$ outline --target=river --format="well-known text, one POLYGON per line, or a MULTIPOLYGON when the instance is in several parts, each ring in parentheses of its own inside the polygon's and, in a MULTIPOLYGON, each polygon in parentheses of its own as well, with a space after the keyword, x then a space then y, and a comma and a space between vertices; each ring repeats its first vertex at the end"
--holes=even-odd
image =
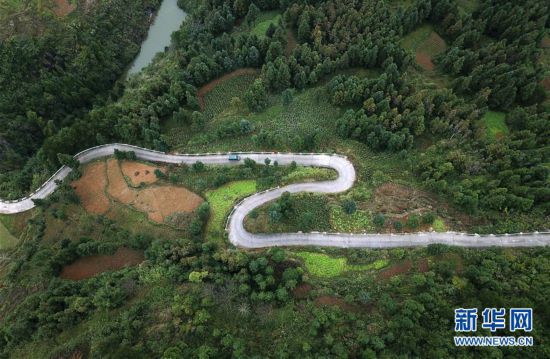
POLYGON ((187 15, 177 4, 177 0, 163 0, 153 23, 149 29, 147 36, 141 47, 140 52, 133 62, 128 72, 128 76, 139 72, 145 67, 151 63, 155 55, 159 52, 163 52, 165 48, 170 45, 171 39, 171 34, 175 31, 179 29, 181 24, 187 15))

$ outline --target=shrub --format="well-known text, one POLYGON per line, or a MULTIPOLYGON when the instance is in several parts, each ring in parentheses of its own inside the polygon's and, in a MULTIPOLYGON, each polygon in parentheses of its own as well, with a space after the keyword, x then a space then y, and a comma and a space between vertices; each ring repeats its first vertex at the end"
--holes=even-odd
POLYGON ((403 223, 400 221, 395 221, 394 220, 393 225, 395 229, 395 230, 400 231, 401 231, 403 227, 403 223))
POLYGON ((422 223, 425 224, 432 224, 434 222, 435 218, 433 214, 434 213, 428 212, 422 216, 422 223))
POLYGON ((345 212, 349 215, 350 215, 356 212, 357 208, 356 203, 354 200, 350 199, 346 199, 342 202, 342 206, 345 212))
POLYGON ((163 179, 167 178, 167 175, 159 169, 155 169, 154 172, 155 176, 159 179, 163 179))
POLYGON ((301 230, 305 232, 309 231, 314 227, 315 221, 315 216, 310 212, 303 212, 300 216, 298 225, 300 229, 301 230))
POLYGON ((204 171, 205 167, 204 163, 200 162, 202 161, 198 161, 194 163, 193 162, 192 169, 196 172, 200 172, 204 171))
POLYGON ((383 214, 379 213, 380 214, 376 214, 373 219, 373 223, 378 227, 382 227, 385 223, 385 217, 383 214))
POLYGON ((418 227, 420 223, 420 221, 417 215, 410 215, 407 221, 407 226, 414 229, 418 227))

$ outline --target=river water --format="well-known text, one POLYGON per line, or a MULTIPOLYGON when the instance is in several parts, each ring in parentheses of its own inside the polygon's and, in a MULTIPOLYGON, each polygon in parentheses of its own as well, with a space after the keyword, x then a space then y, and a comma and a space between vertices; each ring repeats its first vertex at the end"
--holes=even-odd
POLYGON ((187 15, 182 9, 177 6, 177 0, 163 0, 153 23, 149 29, 147 37, 141 47, 140 52, 133 62, 128 72, 128 76, 139 72, 145 67, 150 64, 154 57, 159 52, 163 52, 165 48, 170 45, 171 38, 171 34, 175 31, 179 29, 181 24, 187 15))

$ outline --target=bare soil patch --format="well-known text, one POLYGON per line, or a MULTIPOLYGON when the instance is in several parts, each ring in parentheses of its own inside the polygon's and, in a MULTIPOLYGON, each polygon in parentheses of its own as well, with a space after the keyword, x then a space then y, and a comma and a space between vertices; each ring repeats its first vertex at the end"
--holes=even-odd
POLYGON ((248 74, 252 75, 258 72, 255 68, 242 68, 222 76, 216 79, 211 81, 200 88, 197 93, 198 100, 201 110, 204 110, 205 104, 204 98, 206 94, 213 90, 216 86, 230 79, 243 75, 248 75, 248 74))
POLYGON ((416 62, 425 70, 431 71, 435 69, 435 65, 433 64, 431 56, 419 50, 417 50, 415 54, 416 62))
POLYGON ((376 211, 388 214, 403 215, 412 210, 424 208, 430 209, 434 206, 435 201, 429 193, 413 188, 389 182, 378 187, 374 193, 374 201, 371 203, 376 211))
POLYGON ((128 186, 123 176, 117 160, 115 159, 109 159, 107 162, 107 173, 108 183, 107 190, 108 194, 117 200, 125 204, 130 204, 134 200, 135 196, 134 192, 128 186))
POLYGON ((153 166, 142 163, 129 161, 123 161, 120 165, 123 175, 129 179, 132 186, 138 186, 142 184, 150 184, 155 183, 158 179, 155 174, 155 170, 161 170, 164 174, 167 170, 163 167, 153 166))
POLYGON ((413 265, 412 261, 408 260, 396 264, 384 270, 379 273, 378 278, 381 279, 386 280, 391 278, 400 274, 406 273, 412 269, 413 265))
MULTIPOLYGON (((166 217, 178 212, 191 212, 199 206, 203 200, 201 197, 185 188, 166 185, 155 187, 149 187, 142 189, 133 189, 128 186, 124 178, 120 167, 116 159, 110 159, 107 163, 108 186, 107 188, 108 194, 117 200, 127 205, 131 205, 140 211, 146 212, 150 220, 159 223, 164 223, 166 217)), ((135 162, 129 162, 128 168, 132 168, 136 165, 141 165, 135 162)))
POLYGON ((550 76, 548 77, 546 77, 542 82, 542 84, 546 91, 550 93, 550 76))
POLYGON ((144 252, 123 247, 117 250, 113 255, 100 255, 84 257, 79 259, 73 263, 64 267, 61 272, 60 277, 65 279, 76 280, 86 279, 94 276, 102 272, 116 270, 124 267, 136 265, 140 263, 144 260, 144 252))
POLYGON ((170 215, 177 212, 191 212, 197 208, 203 201, 201 197, 183 187, 165 186, 158 186, 137 191, 137 195, 131 204, 139 210, 147 213, 150 220, 159 223, 164 223, 165 218, 170 215))
POLYGON ((302 283, 294 288, 293 292, 293 296, 298 299, 302 299, 307 298, 309 293, 313 288, 310 284, 306 283, 302 283))
POLYGON ((445 42, 436 32, 432 31, 428 37, 423 41, 419 45, 415 53, 416 61, 424 70, 431 71, 435 70, 435 66, 432 61, 432 57, 442 52, 447 48, 445 42))
POLYGON ((419 272, 425 273, 426 272, 429 270, 429 262, 427 258, 424 258, 420 260, 417 267, 419 272))
POLYGON ((84 167, 82 175, 78 180, 72 182, 72 186, 77 194, 83 206, 88 213, 97 214, 104 214, 109 210, 110 204, 104 190, 107 183, 106 172, 106 165, 104 161, 99 162, 94 162, 84 167))
POLYGON ((54 13, 59 17, 64 17, 66 16, 76 9, 76 5, 70 3, 69 0, 55 0, 56 8, 55 6, 54 13))
POLYGON ((326 295, 324 296, 320 296, 315 299, 315 301, 316 305, 321 306, 336 306, 344 310, 354 312, 358 312, 359 308, 353 305, 346 302, 342 298, 335 296, 330 296, 326 295))
POLYGON ((548 35, 544 37, 541 42, 541 47, 544 48, 550 48, 550 35, 549 37, 548 35))

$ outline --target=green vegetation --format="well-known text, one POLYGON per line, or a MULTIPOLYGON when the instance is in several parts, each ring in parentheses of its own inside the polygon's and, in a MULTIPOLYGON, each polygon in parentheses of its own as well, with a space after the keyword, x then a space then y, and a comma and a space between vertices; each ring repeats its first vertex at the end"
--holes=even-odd
MULTIPOLYGON (((160 0, 123 0, 78 2, 79 8, 63 20, 57 21, 36 6, 51 2, 32 0, 14 27, 2 17, 0 59, 0 198, 17 198, 39 185, 76 152, 101 143, 124 142, 159 150, 184 152, 255 151, 337 152, 348 156, 357 170, 357 185, 347 193, 328 196, 287 194, 250 214, 245 225, 255 231, 416 231, 432 227, 437 231, 461 229, 479 232, 514 232, 547 229, 549 210, 548 111, 541 81, 548 74, 548 52, 539 41, 548 31, 548 3, 536 0, 468 1, 464 0, 374 1, 325 0, 319 1, 178 1, 187 8, 188 18, 172 36, 172 45, 141 73, 124 80, 120 76, 138 50, 150 12, 159 6, 160 0), (507 127, 492 117, 505 112, 507 127)), ((260 249, 248 252, 231 246, 223 238, 225 219, 235 201, 259 190, 296 181, 330 178, 331 171, 249 163, 236 166, 172 165, 158 181, 188 188, 208 198, 185 228, 151 224, 144 215, 124 206, 114 206, 104 215, 88 215, 67 183, 48 199, 40 202, 29 220, 1 218, 7 229, 24 240, 0 262, 0 357, 43 358, 243 358, 546 357, 549 334, 550 249, 465 249, 434 245, 424 248, 368 249, 260 249), (452 344, 453 309, 483 307, 533 307, 535 346, 527 348, 455 348, 452 344), (102 273, 79 282, 59 278, 64 267, 85 256, 114 253, 120 246, 145 252, 145 260, 138 266, 102 273)))
POLYGON ((325 168, 311 167, 306 167, 298 166, 296 170, 291 172, 285 176, 281 180, 281 184, 284 185, 292 183, 300 183, 306 181, 317 181, 332 180, 337 178, 337 174, 334 170, 325 168))
POLYGON ((292 195, 288 194, 270 204, 266 204, 248 215, 245 221, 245 228, 250 231, 260 233, 283 232, 281 233, 291 232, 330 231, 329 210, 326 199, 322 196, 309 193, 300 193, 302 194, 292 195))
POLYGON ((207 225, 207 230, 206 232, 209 237, 214 237, 221 238, 224 228, 226 218, 232 208, 237 200, 257 192, 256 180, 244 180, 242 181, 232 182, 217 189, 205 192, 205 197, 212 209, 211 217, 207 225))
POLYGON ((265 37, 267 29, 272 25, 276 26, 281 19, 282 18, 280 12, 276 11, 272 11, 268 12, 262 12, 258 17, 255 23, 255 25, 251 31, 251 33, 260 37, 265 37))
POLYGON ((490 141, 494 141, 498 139, 502 139, 509 134, 509 129, 505 122, 506 114, 502 112, 488 111, 482 118, 483 123, 487 130, 487 135, 490 141))
POLYGON ((447 228, 444 221, 440 218, 436 218, 433 223, 432 226, 434 231, 439 232, 443 232, 447 231, 447 228))
POLYGON ((14 247, 17 243, 18 239, 11 234, 1 221, 0 222, 0 250, 2 250, 14 247))
POLYGON ((350 214, 345 213, 343 209, 339 206, 332 206, 331 209, 330 222, 332 226, 332 230, 338 232, 349 233, 353 233, 371 231, 374 229, 371 216, 368 212, 361 210, 355 211, 354 213, 350 214))
POLYGON ((384 259, 379 259, 369 264, 363 264, 359 265, 353 264, 348 264, 347 258, 337 257, 337 259, 326 254, 310 252, 296 252, 297 256, 303 259, 308 272, 316 276, 323 277, 333 277, 341 275, 343 273, 350 271, 358 271, 379 270, 389 265, 389 261, 384 259))

